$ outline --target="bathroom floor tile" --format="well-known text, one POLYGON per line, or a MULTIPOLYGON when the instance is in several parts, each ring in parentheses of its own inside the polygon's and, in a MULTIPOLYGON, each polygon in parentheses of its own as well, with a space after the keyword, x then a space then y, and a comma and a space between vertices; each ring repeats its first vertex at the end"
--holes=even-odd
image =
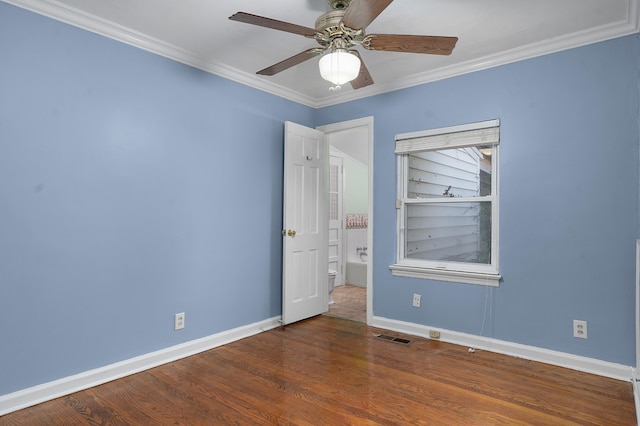
POLYGON ((334 304, 329 305, 329 311, 325 314, 327 315, 355 321, 366 323, 366 288, 352 285, 344 285, 334 288, 333 295, 334 304))

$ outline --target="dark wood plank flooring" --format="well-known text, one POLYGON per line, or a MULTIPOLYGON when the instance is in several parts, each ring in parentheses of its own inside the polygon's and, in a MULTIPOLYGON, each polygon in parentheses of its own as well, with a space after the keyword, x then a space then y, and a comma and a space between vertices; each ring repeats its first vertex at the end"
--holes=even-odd
POLYGON ((378 330, 361 323, 325 316, 320 316, 282 328, 273 330, 131 376, 0 417, 0 425, 366 425, 636 425, 632 384, 624 382, 479 350, 471 355, 465 347, 378 330), (378 339, 373 335, 380 332, 414 340, 407 346, 378 339))

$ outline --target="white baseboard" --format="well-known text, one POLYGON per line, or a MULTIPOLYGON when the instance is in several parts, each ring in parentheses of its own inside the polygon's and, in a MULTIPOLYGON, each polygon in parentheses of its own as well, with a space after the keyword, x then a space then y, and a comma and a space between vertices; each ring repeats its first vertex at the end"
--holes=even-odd
POLYGON ((0 416, 31 406, 98 385, 180 359, 226 344, 281 326, 279 316, 259 322, 229 330, 199 339, 187 342, 126 360, 43 384, 0 396, 0 416))
MULTIPOLYGON (((280 326, 280 317, 274 317, 269 319, 188 342, 64 378, 0 396, 0 416, 31 406, 133 374, 257 334, 280 326)), ((630 366, 608 362, 540 348, 411 323, 374 316, 372 326, 427 338, 430 330, 439 331, 441 341, 527 359, 625 381, 633 380, 636 409, 636 413, 640 413, 640 383, 636 381, 636 370, 630 366)))
POLYGON ((546 349, 505 341, 432 327, 374 316, 372 326, 418 336, 429 338, 429 330, 439 331, 441 336, 439 340, 450 343, 517 357, 563 367, 571 369, 625 381, 633 380, 633 368, 628 366, 546 349))
POLYGON ((640 381, 639 383, 640 378, 638 374, 638 369, 633 367, 633 385, 634 397, 635 407, 636 413, 637 425, 640 426, 640 381))

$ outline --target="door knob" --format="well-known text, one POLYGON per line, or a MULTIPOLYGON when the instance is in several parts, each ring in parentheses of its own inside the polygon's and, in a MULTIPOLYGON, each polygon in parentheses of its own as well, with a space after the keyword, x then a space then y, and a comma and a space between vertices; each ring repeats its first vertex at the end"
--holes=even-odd
POLYGON ((289 229, 287 233, 288 236, 292 237, 296 235, 296 231, 291 229, 289 229))

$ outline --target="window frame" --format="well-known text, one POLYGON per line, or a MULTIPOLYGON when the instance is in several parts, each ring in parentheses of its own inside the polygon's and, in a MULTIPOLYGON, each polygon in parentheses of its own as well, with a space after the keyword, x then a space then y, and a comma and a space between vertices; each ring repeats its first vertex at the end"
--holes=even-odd
POLYGON ((482 122, 396 135, 397 173, 397 196, 396 200, 397 222, 396 228, 397 238, 396 263, 390 266, 393 275, 407 277, 492 286, 498 287, 501 278, 499 270, 499 139, 500 121, 496 119, 482 122), (406 210, 408 205, 424 205, 446 203, 463 203, 465 202, 479 203, 484 202, 491 202, 491 262, 486 264, 405 258, 406 241, 406 210), (492 152, 491 165, 491 195, 467 197, 408 198, 409 157, 412 152, 436 151, 455 148, 477 147, 483 145, 491 145, 492 152))

